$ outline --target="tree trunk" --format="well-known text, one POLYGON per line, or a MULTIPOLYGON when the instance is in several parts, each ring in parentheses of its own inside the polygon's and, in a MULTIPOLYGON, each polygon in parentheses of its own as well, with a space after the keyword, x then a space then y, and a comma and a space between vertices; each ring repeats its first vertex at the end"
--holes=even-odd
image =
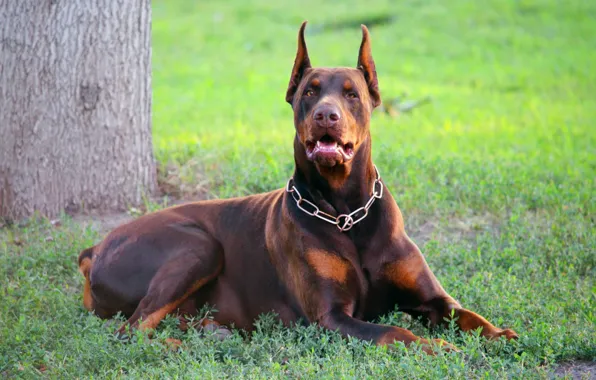
POLYGON ((151 135, 151 17, 150 0, 129 1, 117 0, 0 0, 0 218, 19 219, 38 211, 43 215, 54 216, 66 208, 84 208, 121 209, 141 202, 144 195, 151 194, 157 187, 151 135))

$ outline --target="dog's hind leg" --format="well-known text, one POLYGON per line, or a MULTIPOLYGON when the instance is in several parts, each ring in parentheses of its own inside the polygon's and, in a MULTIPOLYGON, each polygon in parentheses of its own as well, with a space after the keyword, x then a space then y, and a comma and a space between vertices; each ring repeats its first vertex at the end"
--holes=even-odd
POLYGON ((223 251, 219 242, 201 230, 193 230, 192 239, 187 237, 177 246, 170 248, 179 251, 161 266, 152 279, 146 294, 140 302, 132 316, 128 320, 117 332, 124 333, 127 325, 142 330, 155 328, 166 315, 172 313, 190 296, 218 275, 223 267, 223 251))

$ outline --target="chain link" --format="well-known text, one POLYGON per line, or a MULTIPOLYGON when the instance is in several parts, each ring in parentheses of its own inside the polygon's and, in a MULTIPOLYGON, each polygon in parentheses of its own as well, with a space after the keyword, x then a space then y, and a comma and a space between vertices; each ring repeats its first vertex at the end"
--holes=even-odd
POLYGON ((286 186, 286 192, 291 194, 292 197, 296 203, 297 207, 305 213, 311 216, 316 217, 331 224, 336 225, 340 231, 344 232, 349 230, 356 224, 363 220, 368 215, 368 211, 376 199, 382 198, 383 194, 383 184, 378 170, 375 165, 376 178, 372 187, 372 195, 365 205, 348 214, 341 214, 336 217, 322 211, 313 203, 302 197, 300 193, 293 183, 293 177, 290 178, 286 186))

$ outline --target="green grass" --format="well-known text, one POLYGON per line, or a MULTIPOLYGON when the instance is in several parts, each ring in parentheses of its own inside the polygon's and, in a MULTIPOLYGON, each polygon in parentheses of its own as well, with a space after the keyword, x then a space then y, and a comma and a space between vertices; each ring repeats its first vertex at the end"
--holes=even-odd
POLYGON ((281 328, 270 315, 261 319, 251 339, 239 332, 223 343, 195 332, 179 334, 172 319, 165 321, 150 344, 140 335, 127 345, 114 340, 112 327, 83 310, 81 302, 82 279, 76 270, 76 254, 102 237, 66 219, 60 228, 43 221, 0 230, 0 374, 24 377, 168 377, 214 378, 231 377, 276 378, 287 376, 309 378, 544 378, 563 360, 596 360, 596 101, 595 1, 520 1, 495 0, 483 2, 359 1, 326 2, 304 0, 295 4, 275 4, 269 1, 216 3, 154 0, 153 4, 153 101, 154 143, 162 180, 186 194, 200 193, 212 197, 230 197, 282 187, 292 171, 292 114, 283 98, 295 52, 296 31, 301 21, 308 18, 307 41, 314 66, 354 66, 360 39, 359 21, 389 15, 391 23, 370 27, 383 99, 394 98, 405 92, 414 100, 430 95, 432 103, 395 119, 377 111, 373 119, 374 160, 404 213, 407 229, 421 244, 428 261, 445 288, 463 304, 499 325, 512 327, 521 335, 518 343, 488 342, 474 335, 461 335, 450 328, 429 332, 419 322, 397 312, 384 316, 383 322, 409 328, 424 336, 442 337, 458 345, 463 352, 430 357, 399 346, 390 350, 347 339, 315 327, 281 328), (170 336, 183 339, 180 352, 168 352, 163 341, 170 336), (355 27, 335 29, 323 27, 354 20, 355 27))

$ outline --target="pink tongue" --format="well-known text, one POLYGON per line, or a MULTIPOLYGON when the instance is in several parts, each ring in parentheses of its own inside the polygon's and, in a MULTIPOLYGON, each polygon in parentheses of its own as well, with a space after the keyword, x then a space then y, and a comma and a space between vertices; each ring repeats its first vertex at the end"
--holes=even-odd
POLYGON ((337 143, 335 142, 321 142, 320 140, 317 144, 317 145, 316 149, 322 152, 335 152, 337 149, 337 143))

